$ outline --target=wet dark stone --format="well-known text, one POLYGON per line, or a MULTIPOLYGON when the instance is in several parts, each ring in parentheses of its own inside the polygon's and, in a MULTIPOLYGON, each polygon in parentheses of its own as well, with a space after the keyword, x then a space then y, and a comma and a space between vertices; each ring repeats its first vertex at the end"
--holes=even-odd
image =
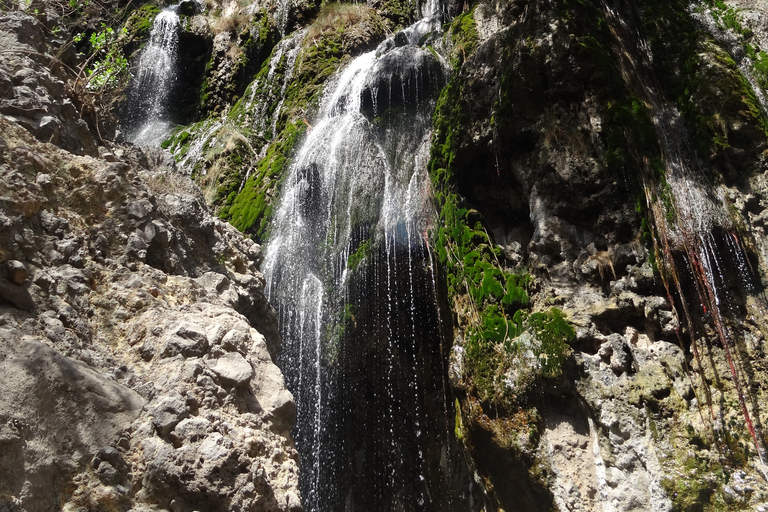
POLYGON ((445 82, 445 76, 441 63, 430 51, 412 46, 401 46, 382 56, 371 71, 362 93, 361 112, 369 118, 375 117, 390 109, 399 107, 414 108, 422 102, 437 96, 445 82))

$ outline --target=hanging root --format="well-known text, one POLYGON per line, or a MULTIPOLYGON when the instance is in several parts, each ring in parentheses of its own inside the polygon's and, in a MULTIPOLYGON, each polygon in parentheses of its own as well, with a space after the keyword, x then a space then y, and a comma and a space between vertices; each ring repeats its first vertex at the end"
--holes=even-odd
MULTIPOLYGON (((712 282, 708 279, 703 260, 707 258, 706 249, 700 241, 689 233, 684 233, 684 252, 690 263, 698 296, 704 308, 710 312, 718 338, 720 339, 733 381, 744 420, 761 463, 765 464, 764 452, 761 447, 757 433, 749 413, 731 348, 731 343, 716 298, 716 291, 712 282)), ((711 392, 706 382, 704 369, 695 337, 692 317, 686 302, 675 263, 672 254, 672 247, 666 231, 666 219, 660 206, 654 201, 650 186, 645 185, 646 202, 656 228, 652 233, 655 254, 659 263, 661 278, 671 305, 675 307, 671 292, 670 279, 674 284, 674 288, 681 299, 680 303, 689 332, 691 347, 705 393, 711 420, 710 426, 714 423, 715 417, 711 392)), ((698 402, 695 385, 689 371, 689 378, 698 402)), ((682 348, 682 343, 678 332, 678 339, 682 348)))

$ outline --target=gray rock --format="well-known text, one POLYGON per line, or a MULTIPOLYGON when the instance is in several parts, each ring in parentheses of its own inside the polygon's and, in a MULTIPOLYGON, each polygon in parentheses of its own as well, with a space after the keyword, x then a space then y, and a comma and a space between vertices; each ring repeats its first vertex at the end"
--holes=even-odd
POLYGON ((210 431, 212 426, 211 422, 204 418, 196 417, 181 420, 171 434, 172 439, 180 445, 185 442, 196 442, 206 437, 210 431))
POLYGON ((21 310, 30 311, 35 308, 35 302, 27 289, 0 277, 0 299, 4 300, 21 310))
POLYGON ((180 354, 185 357, 198 357, 204 355, 208 350, 209 345, 207 337, 204 331, 198 327, 192 324, 183 324, 173 331, 166 340, 161 355, 163 358, 176 356, 180 354))
POLYGON ((228 438, 217 432, 214 432, 207 436, 200 445, 198 449, 202 460, 209 461, 214 461, 226 457, 233 446, 231 439, 228 438))
POLYGON ((119 475, 116 469, 107 461, 102 461, 98 467, 97 472, 99 478, 101 482, 107 485, 116 485, 119 481, 119 475))
POLYGON ((226 333, 221 340, 221 344, 224 349, 228 351, 236 351, 242 354, 247 353, 251 339, 250 335, 247 333, 233 329, 226 333))
POLYGON ((238 352, 227 352, 212 364, 209 363, 212 371, 227 385, 234 386, 244 386, 249 383, 254 374, 251 364, 238 352))
POLYGON ((8 279, 13 282, 17 284, 21 284, 25 282, 28 276, 28 272, 26 266, 21 262, 17 260, 9 260, 7 264, 8 279))
POLYGON ((82 457, 95 453, 105 443, 116 442, 122 430, 128 429, 140 413, 143 401, 135 392, 110 380, 89 366, 67 357, 38 341, 16 339, 12 344, 6 336, 0 336, 0 372, 3 376, 0 386, 0 414, 4 424, 13 425, 11 433, 0 428, 0 437, 7 439, 0 449, 0 480, 5 489, 14 489, 26 510, 42 510, 60 499, 58 483, 63 476, 80 467, 82 457))
MULTIPOLYGON (((253 359, 248 345, 265 342, 251 322, 258 319, 268 331, 276 330, 274 313, 270 316, 257 261, 264 256, 235 229, 213 217, 187 178, 174 176, 174 196, 167 202, 168 187, 155 174, 173 168, 172 158, 159 151, 109 147, 121 163, 76 156, 51 144, 42 144, 30 133, 39 128, 39 117, 16 122, 0 114, 0 260, 0 405, 0 510, 6 504, 3 497, 13 496, 13 510, 82 509, 167 509, 172 500, 185 511, 203 502, 212 510, 290 510, 298 501, 298 458, 289 435, 289 416, 274 413, 293 406, 280 372, 265 349, 253 359), (223 358, 222 340, 231 330, 247 334, 228 337, 226 347, 250 358, 239 370, 268 377, 253 396, 246 389, 221 387, 213 380, 224 381, 196 357, 207 355, 212 339, 223 358), (6 260, 23 261, 29 274, 20 285, 8 278, 6 260), (140 243, 145 259, 122 259, 132 234, 140 243), (225 248, 233 266, 222 265, 218 257, 225 248), (204 452, 210 460, 202 460, 196 448, 206 442, 204 452)), ((44 105, 29 86, 20 91, 28 96, 17 102, 12 80, 36 81, 38 89, 50 87, 31 61, 17 58, 11 73, 7 73, 8 53, 0 56, 0 89, 7 74, 12 88, 0 101, 44 105)), ((56 108, 76 119, 79 113, 65 100, 45 114, 62 121, 56 108)), ((6 13, 0 14, 0 48, 14 47, 18 39, 6 43, 6 13)), ((68 127, 62 124, 59 144, 65 145, 68 127)), ((233 385, 244 377, 233 374, 233 385)))
POLYGON ((629 345, 623 336, 616 334, 612 334, 607 339, 600 347, 598 354, 610 367, 616 376, 620 375, 631 370, 632 366, 632 354, 629 345))
POLYGON ((126 206, 126 211, 129 216, 135 219, 140 220, 146 218, 154 209, 154 207, 150 201, 146 199, 141 199, 129 202, 126 206))
POLYGON ((178 423, 189 415, 185 401, 178 393, 177 395, 164 397, 160 401, 152 410, 153 424, 160 435, 164 436, 170 433, 178 423))

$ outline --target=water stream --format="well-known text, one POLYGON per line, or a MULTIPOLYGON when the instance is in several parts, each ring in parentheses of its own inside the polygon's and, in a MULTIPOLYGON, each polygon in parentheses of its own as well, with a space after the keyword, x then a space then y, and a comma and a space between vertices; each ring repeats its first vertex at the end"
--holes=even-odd
POLYGON ((150 33, 150 37, 140 57, 129 93, 127 119, 128 139, 138 145, 159 145, 172 127, 168 112, 169 100, 173 95, 177 73, 177 59, 180 25, 180 19, 177 13, 178 4, 163 10, 156 16, 150 33))
POLYGON ((431 51, 413 44, 411 32, 433 31, 440 23, 437 5, 430 5, 424 20, 349 63, 327 86, 317 117, 294 159, 278 207, 264 265, 269 297, 278 312, 284 346, 278 362, 297 401, 298 422, 293 433, 302 462, 301 487, 305 510, 314 512, 348 510, 468 510, 470 480, 452 440, 452 417, 446 405, 444 384, 446 369, 440 343, 444 335, 436 304, 435 273, 424 236, 434 216, 429 199, 429 179, 426 171, 435 98, 445 80, 445 69, 431 51))

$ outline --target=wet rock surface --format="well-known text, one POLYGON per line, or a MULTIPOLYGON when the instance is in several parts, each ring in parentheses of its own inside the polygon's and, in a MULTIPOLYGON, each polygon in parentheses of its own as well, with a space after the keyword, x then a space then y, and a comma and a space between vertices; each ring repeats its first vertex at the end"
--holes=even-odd
MULTIPOLYGON (((309 132, 323 83, 360 53, 379 47, 380 67, 363 89, 363 111, 371 122, 412 107, 417 98, 434 98, 447 79, 455 92, 446 103, 460 115, 449 156, 473 238, 489 242, 498 266, 530 277, 531 312, 559 308, 575 331, 559 377, 541 382, 541 342, 527 332, 515 338, 522 363, 494 376, 515 407, 491 402, 471 377, 478 364, 464 330, 478 315, 465 295, 443 309, 444 327, 454 339, 448 372, 454 395, 432 390, 442 410, 429 416, 461 442, 476 484, 468 492, 487 510, 768 510, 768 487, 738 400, 726 352, 714 329, 711 311, 695 303, 688 323, 680 296, 695 292, 695 279, 684 273, 668 293, 659 271, 659 252, 652 242, 642 172, 659 172, 659 112, 637 84, 651 81, 682 114, 672 138, 687 142, 707 169, 711 195, 726 207, 737 230, 708 233, 719 248, 738 368, 761 445, 766 382, 764 299, 768 194, 764 154, 766 139, 755 98, 764 99, 743 38, 746 27, 759 51, 767 46, 766 1, 727 0, 723 5, 738 8, 739 25, 703 4, 693 9, 685 2, 554 2, 523 0, 445 5, 455 19, 409 31, 396 31, 414 16, 414 6, 376 1, 355 13, 305 0, 269 6, 231 2, 184 3, 177 119, 186 123, 205 112, 221 115, 178 135, 175 153, 208 182, 207 198, 228 214, 235 191, 250 198, 240 228, 268 232, 270 209, 297 142, 309 132), (755 278, 748 294, 741 294, 737 268, 755 278), (292 44, 277 43, 295 27, 309 27, 292 44), (607 11, 624 12, 628 5, 638 8, 619 25, 607 11), (260 81, 245 89, 275 47, 260 81), (652 71, 645 69, 639 49, 653 53, 652 71), (621 46, 640 33, 648 44, 621 46), (257 195, 248 191, 247 181, 264 185, 257 195), (218 129, 225 133, 217 145, 207 140, 218 129), (739 262, 733 243, 748 249, 739 262)), ((264 297, 260 248, 210 214, 194 184, 174 174, 172 158, 162 152, 98 143, 92 120, 69 92, 69 73, 48 53, 61 45, 34 1, 26 12, 0 14, 0 401, 0 510, 90 509, 145 510, 298 510, 298 460, 289 434, 297 409, 272 358, 281 350, 274 314, 264 297)), ((444 471, 444 444, 425 451, 432 472, 444 471)), ((72 48, 59 57, 70 66, 80 59, 72 48)), ((374 403, 359 385, 359 407, 374 403)), ((493 362, 505 358, 503 344, 495 344, 493 362)), ((441 381, 437 364, 429 383, 441 381)), ((92 18, 88 31, 107 18, 92 18)))
MULTIPOLYGON (((711 310, 700 305, 692 275, 671 278, 659 271, 659 251, 644 234, 644 182, 635 176, 630 157, 618 164, 611 158, 618 141, 611 107, 638 93, 637 76, 622 82, 621 52, 630 53, 636 70, 644 65, 636 48, 621 47, 622 30, 650 37, 658 86, 684 113, 678 123, 686 123, 692 140, 706 160, 713 191, 749 228, 747 253, 753 269, 766 264, 761 217, 765 201, 764 129, 747 115, 748 107, 730 108, 706 98, 730 97, 737 69, 724 49, 742 44, 694 40, 697 66, 683 71, 684 60, 659 28, 658 2, 644 2, 631 18, 619 3, 609 3, 626 25, 619 24, 597 6, 594 10, 535 2, 479 2, 463 20, 455 21, 452 34, 454 73, 439 114, 461 120, 438 136, 438 145, 449 139, 456 187, 472 234, 484 240, 477 223, 487 230, 501 262, 486 260, 491 265, 535 276, 531 296, 534 311, 562 310, 575 330, 561 378, 526 387, 542 361, 521 354, 516 361, 526 361, 493 380, 503 400, 493 401, 476 376, 495 372, 506 352, 502 343, 495 344, 490 372, 485 359, 472 359, 469 335, 477 314, 459 284, 453 300, 454 344, 449 373, 459 403, 461 422, 457 427, 487 493, 485 506, 495 510, 702 510, 767 508, 768 488, 762 480, 764 469, 740 407, 726 352, 713 327, 711 310), (697 124, 715 113, 723 118, 729 148, 708 148, 706 131, 697 124), (683 101, 675 96, 671 71, 698 77, 683 101), (748 479, 752 486, 736 485, 723 471, 748 479), (686 314, 679 295, 694 297, 686 314), (611 30, 601 31, 601 23, 616 24, 611 30)), ((755 369, 765 367, 763 305, 751 283, 740 289, 737 281, 755 282, 749 270, 740 279, 732 269, 740 255, 736 249, 720 251, 722 289, 727 292, 734 357, 746 368, 741 378, 750 383, 747 401, 752 417, 762 415, 766 385, 755 369)), ((764 2, 728 2, 743 9, 747 25, 758 33, 764 2)), ((666 8, 685 20, 699 19, 681 3, 666 8)), ((651 118, 649 138, 668 136, 652 129, 660 112, 647 104, 651 118)), ((716 247, 725 247, 727 237, 714 230, 709 235, 716 247)), ((630 151, 644 151, 638 138, 629 141, 630 151)), ((685 141, 688 133, 681 129, 672 136, 685 141)), ((524 335, 513 340, 516 347, 525 347, 524 335)))

